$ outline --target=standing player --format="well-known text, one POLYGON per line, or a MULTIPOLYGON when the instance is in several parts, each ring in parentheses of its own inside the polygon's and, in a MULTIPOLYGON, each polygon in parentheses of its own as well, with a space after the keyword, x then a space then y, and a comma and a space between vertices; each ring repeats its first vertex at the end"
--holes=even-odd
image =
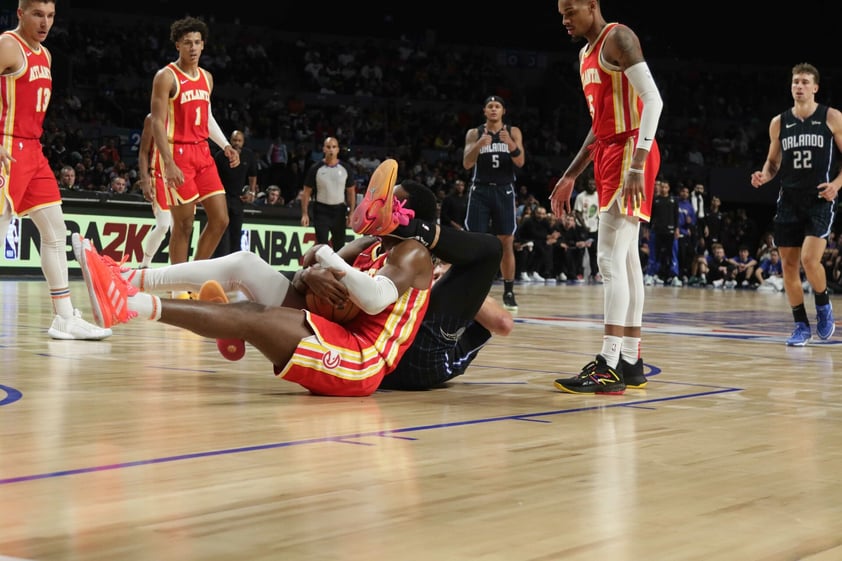
POLYGON ((465 225, 468 231, 496 234, 502 243, 503 251, 500 268, 504 284, 503 305, 508 310, 515 313, 518 309, 514 293, 515 260, 513 240, 517 225, 516 220, 515 168, 522 168, 525 162, 522 133, 518 127, 504 124, 503 117, 506 112, 504 99, 493 94, 485 99, 483 110, 486 120, 484 124, 467 131, 463 156, 463 168, 472 171, 465 225))
POLYGON ((313 223, 317 244, 330 244, 336 252, 345 245, 346 228, 349 218, 356 206, 356 191, 353 175, 346 165, 339 158, 339 143, 335 137, 326 137, 323 143, 324 158, 310 167, 304 179, 301 201, 301 226, 306 227, 310 225, 310 200, 314 202, 312 211, 313 223))
POLYGON ((200 235, 194 259, 206 259, 212 255, 228 225, 228 215, 224 188, 218 174, 207 140, 211 140, 223 149, 232 168, 239 165, 239 154, 230 144, 213 116, 211 109, 212 75, 198 64, 208 33, 208 28, 204 21, 189 16, 173 22, 170 36, 179 54, 178 59, 159 70, 153 80, 151 99, 151 115, 153 139, 157 149, 173 221, 169 247, 171 263, 187 262, 196 206, 200 201, 207 216, 207 222, 200 235))
POLYGON ((140 140, 138 155, 139 179, 144 198, 152 203, 152 208, 156 223, 144 240, 144 254, 139 268, 148 267, 158 250, 172 224, 172 220, 167 201, 163 178, 158 164, 157 149, 153 143, 151 127, 151 114, 146 114, 140 140))
POLYGON ((54 23, 55 0, 19 0, 17 11, 18 27, 0 35, 0 71, 3 86, 0 90, 0 129, 3 135, 0 156, 0 231, 4 240, 12 217, 28 215, 39 231, 41 266, 48 286, 55 315, 47 334, 56 339, 80 339, 101 340, 111 335, 111 330, 99 328, 85 321, 71 303, 66 253, 66 230, 57 181, 43 152, 40 140, 43 132, 43 124, 52 89, 51 68, 51 54, 42 44, 54 23))
POLYGON ((558 215, 570 211, 570 196, 576 179, 592 161, 600 204, 598 235, 598 266, 604 280, 604 332, 601 352, 576 377, 555 380, 555 388, 571 393, 622 394, 626 387, 643 387, 646 381, 641 368, 640 347, 644 294, 643 278, 638 249, 640 220, 649 221, 655 181, 661 163, 655 135, 663 104, 659 91, 644 59, 638 37, 629 27, 616 23, 606 24, 598 0, 558 0, 558 10, 568 33, 576 40, 584 38, 588 43, 579 52, 581 82, 593 123, 579 151, 557 183, 551 195, 553 211, 558 215))
POLYGON ((836 329, 827 289, 826 273, 821 261, 834 219, 837 194, 842 184, 842 170, 832 179, 830 173, 836 170, 836 151, 842 149, 842 111, 815 102, 815 96, 819 87, 819 72, 812 64, 800 63, 792 68, 791 91, 794 102, 793 107, 772 118, 769 128, 770 147, 762 170, 753 172, 750 183, 757 188, 767 183, 777 175, 780 179, 780 190, 774 222, 774 239, 780 252, 785 290, 795 323, 795 329, 785 343, 789 346, 803 346, 811 342, 812 332, 805 308, 800 273, 802 267, 813 291, 817 315, 816 332, 821 340, 829 339, 836 329))

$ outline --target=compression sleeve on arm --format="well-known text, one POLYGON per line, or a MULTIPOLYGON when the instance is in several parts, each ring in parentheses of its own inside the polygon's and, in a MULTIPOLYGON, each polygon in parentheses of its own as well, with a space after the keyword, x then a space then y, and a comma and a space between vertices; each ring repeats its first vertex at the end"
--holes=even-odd
POLYGON ((377 314, 396 301, 399 295, 396 287, 391 279, 383 275, 371 276, 354 268, 347 263, 329 247, 325 245, 316 252, 316 258, 322 266, 341 270, 346 272, 341 281, 348 289, 353 301, 366 313, 370 315, 377 314))
POLYGON ((209 117, 208 122, 209 134, 209 138, 223 150, 229 143, 225 135, 212 114, 211 109, 209 105, 209 117))
POLYGON ((625 70, 625 74, 643 102, 643 110, 641 115, 638 138, 636 147, 649 151, 656 134, 659 119, 663 106, 663 101, 646 62, 640 62, 625 70))

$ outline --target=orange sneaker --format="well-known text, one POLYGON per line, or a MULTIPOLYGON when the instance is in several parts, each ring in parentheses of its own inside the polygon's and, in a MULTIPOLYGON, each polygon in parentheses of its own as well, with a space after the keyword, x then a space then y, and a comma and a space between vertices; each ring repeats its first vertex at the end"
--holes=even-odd
POLYGON ((109 328, 118 323, 125 323, 137 316, 136 312, 129 309, 127 300, 129 296, 137 295, 138 290, 126 281, 120 273, 121 268, 119 264, 112 259, 98 254, 91 242, 77 233, 73 233, 71 239, 73 250, 82 272, 92 305, 92 311, 96 322, 100 327, 109 328))
MULTIPOLYGON (((200 301, 222 303, 228 303, 228 298, 223 288, 220 283, 214 280, 207 280, 201 287, 196 299, 200 301)), ((241 339, 231 338, 233 339, 216 339, 218 349, 223 357, 231 361, 236 361, 242 359, 245 353, 245 342, 241 339)))
POLYGON ((397 217, 393 214, 394 196, 394 188, 397 176, 398 164, 394 159, 386 159, 372 173, 366 193, 352 215, 350 223, 355 233, 379 236, 386 235, 397 227, 399 223, 397 217))

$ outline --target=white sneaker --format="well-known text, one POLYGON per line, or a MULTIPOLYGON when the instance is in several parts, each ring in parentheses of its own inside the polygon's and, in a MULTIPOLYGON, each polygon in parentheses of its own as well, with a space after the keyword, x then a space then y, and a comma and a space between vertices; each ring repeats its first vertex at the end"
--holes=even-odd
POLYGON ((737 281, 735 280, 729 280, 724 282, 724 288, 729 289, 734 289, 737 285, 737 281))
POLYGON ((647 286, 653 286, 654 284, 654 276, 650 275, 644 275, 644 285, 647 286))
POLYGON ((525 272, 522 272, 519 277, 520 282, 532 282, 532 278, 525 272))
POLYGON ((712 286, 715 288, 723 288, 724 280, 722 279, 718 279, 713 281, 712 282, 712 286))
POLYGON ((532 273, 531 279, 535 282, 537 282, 544 283, 546 279, 540 275, 539 275, 537 271, 532 273))
POLYGON ((101 328, 82 319, 80 310, 75 309, 71 318, 65 318, 56 314, 47 334, 53 339, 72 340, 101 340, 111 336, 113 331, 109 328, 101 328))
POLYGON ((673 277, 672 281, 670 282, 671 286, 676 287, 682 287, 683 285, 682 280, 677 277, 673 277))
POLYGON ((568 279, 567 275, 563 272, 558 275, 557 274, 556 280, 559 282, 566 282, 568 279))

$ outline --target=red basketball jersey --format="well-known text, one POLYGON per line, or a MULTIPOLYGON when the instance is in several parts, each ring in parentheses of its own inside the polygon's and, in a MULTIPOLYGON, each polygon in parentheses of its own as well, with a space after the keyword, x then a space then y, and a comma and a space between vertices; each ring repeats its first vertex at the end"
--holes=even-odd
POLYGON ((586 45, 580 52, 580 75, 585 96, 593 122, 592 128, 598 140, 606 140, 616 135, 620 135, 639 128, 643 104, 625 74, 618 69, 612 69, 606 66, 601 59, 601 52, 604 41, 609 33, 618 23, 607 24, 593 45, 586 45))
POLYGON ((12 74, 0 77, 0 122, 3 136, 27 139, 40 139, 43 131, 43 123, 51 95, 52 88, 51 69, 51 58, 47 49, 42 46, 36 50, 30 48, 20 36, 11 30, 3 34, 13 38, 20 44, 24 55, 22 68, 12 74))
POLYGON ((176 83, 176 93, 169 101, 167 124, 167 133, 170 143, 196 144, 206 141, 209 136, 208 122, 210 111, 210 86, 205 71, 199 67, 197 77, 191 77, 180 70, 175 63, 171 63, 166 66, 174 75, 176 83))

